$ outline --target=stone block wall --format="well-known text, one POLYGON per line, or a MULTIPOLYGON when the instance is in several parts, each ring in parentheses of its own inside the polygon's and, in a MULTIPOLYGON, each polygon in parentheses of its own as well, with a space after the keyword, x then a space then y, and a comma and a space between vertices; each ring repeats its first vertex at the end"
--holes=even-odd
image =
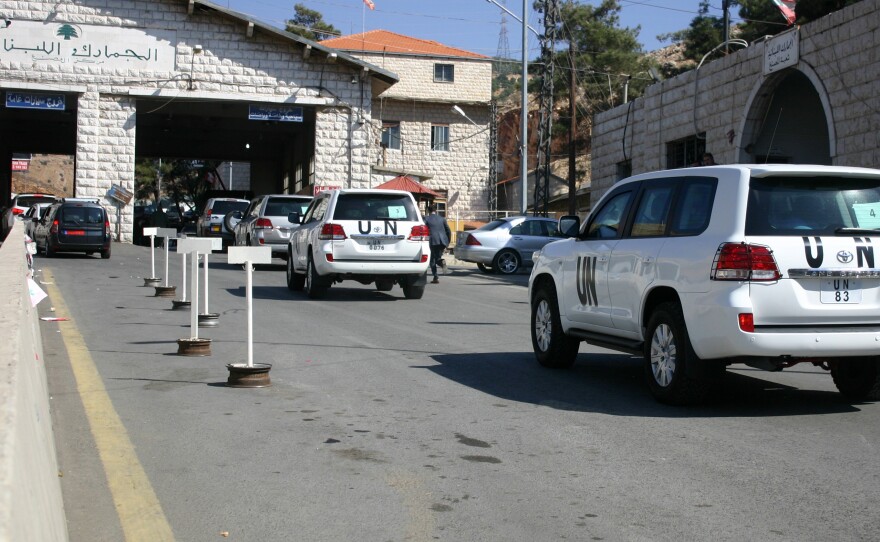
MULTIPOLYGON (((706 132, 706 146, 719 163, 740 163, 747 141, 743 134, 751 122, 756 122, 753 104, 766 98, 762 94, 766 80, 779 74, 763 75, 765 45, 755 43, 724 58, 705 63, 698 72, 692 71, 648 87, 643 97, 598 115, 594 119, 592 158, 593 203, 617 181, 617 163, 631 159, 633 175, 666 168, 666 143, 706 132)), ((831 161, 838 165, 880 168, 880 98, 877 81, 880 75, 880 0, 865 0, 800 27, 800 59, 796 68, 809 78, 830 114, 831 161)))
POLYGON ((351 52, 356 57, 399 75, 401 80, 381 94, 382 98, 406 99, 469 103, 478 102, 487 103, 491 100, 492 64, 490 59, 480 60, 461 58, 410 56, 396 54, 384 55, 375 53, 351 52), (454 68, 454 82, 438 82, 434 80, 434 64, 452 64, 454 68))

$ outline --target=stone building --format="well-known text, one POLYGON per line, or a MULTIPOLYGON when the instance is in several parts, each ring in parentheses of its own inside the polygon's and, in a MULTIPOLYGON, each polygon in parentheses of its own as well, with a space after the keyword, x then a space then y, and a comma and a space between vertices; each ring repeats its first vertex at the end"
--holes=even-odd
MULTIPOLYGON (((133 192, 135 158, 179 158, 250 163, 250 189, 255 193, 311 193, 323 187, 370 187, 380 183, 374 168, 381 151, 377 141, 382 126, 373 117, 384 102, 375 98, 402 80, 394 71, 333 48, 282 31, 205 0, 0 0, 0 88, 5 102, 0 109, 0 159, 9 165, 13 153, 46 153, 75 156, 74 187, 76 197, 101 197, 109 208, 117 204, 106 196, 114 185, 133 192)), ((451 152, 430 152, 430 135, 407 133, 407 158, 420 171, 442 172, 456 161, 487 159, 488 151, 470 152, 458 138, 478 132, 452 121, 451 94, 448 110, 442 114, 414 100, 409 110, 436 115, 423 121, 446 126, 451 152)), ((133 210, 131 203, 112 215, 118 240, 132 240, 133 210)), ((7 201, 10 193, 10 168, 0 168, 0 200, 7 201)), ((471 96, 461 106, 486 124, 487 119, 468 103, 479 101, 471 96)), ((444 173, 436 187, 453 188, 452 178, 444 173)), ((456 83, 456 92, 469 96, 465 85, 456 83)), ((471 68, 458 67, 458 76, 466 76, 471 68)), ((488 100, 490 76, 483 85, 488 100)))
POLYGON ((872 167, 880 167, 880 10, 880 0, 864 0, 822 18, 738 50, 725 57, 706 62, 698 69, 649 86, 643 97, 594 117, 592 157, 593 203, 621 177, 649 171, 691 166, 704 151, 712 152, 717 163, 804 163, 872 167))
POLYGON ((372 115, 375 122, 375 131, 371 132, 370 158, 373 187, 399 175, 406 175, 447 197, 450 211, 477 216, 488 208, 489 131, 492 76, 492 63, 490 58, 430 41, 410 37, 383 30, 376 30, 360 34, 325 40, 320 43, 341 50, 357 58, 399 75, 400 81, 377 95, 372 105, 372 115))

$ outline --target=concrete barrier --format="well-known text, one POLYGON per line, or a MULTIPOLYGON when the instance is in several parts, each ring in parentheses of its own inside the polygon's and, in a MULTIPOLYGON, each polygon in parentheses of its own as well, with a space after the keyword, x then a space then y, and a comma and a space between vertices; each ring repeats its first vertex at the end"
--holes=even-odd
POLYGON ((0 332, 0 542, 39 541, 68 541, 51 419, 39 321, 36 308, 31 307, 27 282, 27 266, 22 222, 17 222, 0 248, 0 332))

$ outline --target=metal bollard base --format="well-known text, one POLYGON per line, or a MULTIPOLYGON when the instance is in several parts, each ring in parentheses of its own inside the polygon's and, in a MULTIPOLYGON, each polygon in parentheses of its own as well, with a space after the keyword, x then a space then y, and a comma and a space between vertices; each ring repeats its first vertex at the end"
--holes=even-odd
POLYGON ((172 310, 190 309, 191 305, 191 301, 187 300, 172 300, 172 310))
POLYGON ((219 313, 203 313, 198 315, 198 325, 200 328, 209 327, 216 327, 219 323, 219 313))
POLYGON ((178 339, 178 355, 189 356, 211 356, 211 339, 197 338, 190 338, 188 339, 178 339))
POLYGON ((162 282, 162 278, 153 277, 149 277, 151 278, 144 278, 144 286, 147 287, 153 287, 158 285, 162 282))
POLYGON ((176 295, 176 286, 155 286, 155 297, 166 297, 164 298, 173 297, 176 295))
POLYGON ((256 388, 267 387, 271 385, 269 374, 271 368, 271 364, 264 364, 254 363, 251 367, 244 363, 237 363, 235 364, 227 364, 229 375, 227 382, 227 387, 248 388, 256 388))

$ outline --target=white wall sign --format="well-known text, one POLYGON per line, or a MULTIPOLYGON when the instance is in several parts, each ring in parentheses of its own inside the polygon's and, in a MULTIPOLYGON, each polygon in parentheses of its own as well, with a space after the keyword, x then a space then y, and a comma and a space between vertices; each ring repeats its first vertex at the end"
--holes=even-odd
POLYGON ((765 41, 764 64, 763 74, 767 75, 785 68, 795 66, 799 61, 799 35, 798 28, 796 27, 791 30, 775 36, 765 41))
POLYGON ((15 19, 13 23, 3 30, 0 46, 0 61, 25 63, 29 61, 53 64, 81 64, 111 69, 130 69, 160 71, 174 71, 176 63, 176 31, 102 26, 59 22, 47 23, 15 19))

